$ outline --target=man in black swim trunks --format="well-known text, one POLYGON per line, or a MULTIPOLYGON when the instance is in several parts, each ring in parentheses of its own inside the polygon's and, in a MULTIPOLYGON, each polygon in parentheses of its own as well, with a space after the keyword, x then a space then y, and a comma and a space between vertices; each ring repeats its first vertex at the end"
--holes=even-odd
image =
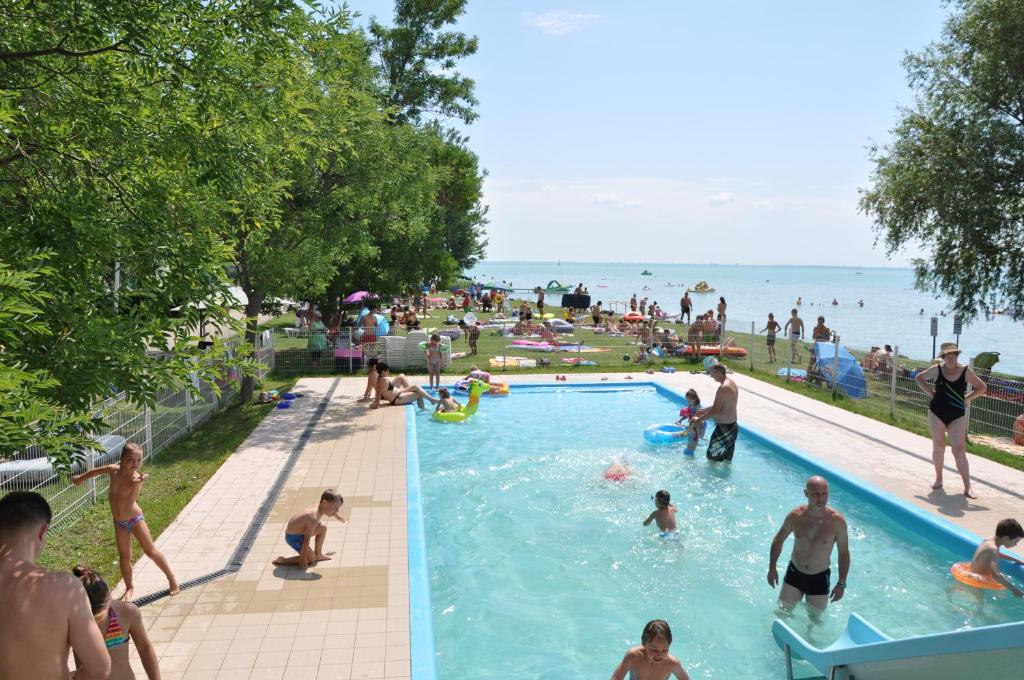
POLYGON ((731 462, 739 431, 737 421, 738 388, 733 380, 728 377, 725 365, 718 363, 711 366, 708 371, 712 378, 720 385, 717 391, 712 406, 699 412, 697 418, 691 420, 691 425, 700 426, 709 416, 714 418, 716 426, 710 439, 706 453, 707 459, 714 462, 731 462))
POLYGON ((781 528, 772 541, 767 579, 770 586, 775 587, 779 581, 776 565, 786 540, 791 533, 795 534, 794 545, 779 597, 780 607, 788 609, 805 597, 813 614, 824 610, 829 601, 837 601, 844 597, 850 564, 847 526, 844 516, 828 506, 829 483, 821 476, 812 476, 807 481, 804 491, 807 503, 792 510, 787 516, 781 528), (838 547, 839 580, 830 592, 830 564, 833 545, 838 547))

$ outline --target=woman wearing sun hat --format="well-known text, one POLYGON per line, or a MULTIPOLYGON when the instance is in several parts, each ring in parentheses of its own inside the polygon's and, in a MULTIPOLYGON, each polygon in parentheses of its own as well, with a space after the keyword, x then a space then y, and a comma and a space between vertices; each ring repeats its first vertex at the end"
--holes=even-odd
POLYGON ((935 480, 931 488, 936 489, 942 488, 945 445, 945 434, 949 434, 950 444, 957 469, 963 479, 965 496, 972 499, 976 498, 971 485, 968 462, 966 456, 966 441, 967 421, 965 417, 967 404, 985 394, 987 387, 969 367, 957 363, 960 350, 955 343, 942 343, 939 352, 939 363, 918 374, 915 379, 920 389, 931 397, 928 414, 929 427, 933 444, 933 460, 935 468, 935 480), (967 384, 972 386, 971 394, 967 394, 967 384), (934 382, 933 386, 927 383, 934 382))

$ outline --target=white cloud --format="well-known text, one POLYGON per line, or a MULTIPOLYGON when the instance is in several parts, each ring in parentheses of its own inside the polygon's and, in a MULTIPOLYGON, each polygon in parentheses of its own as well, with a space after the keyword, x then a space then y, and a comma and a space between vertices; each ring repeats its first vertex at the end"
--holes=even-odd
POLYGON ((711 205, 724 205, 734 201, 734 196, 728 192, 717 192, 707 196, 706 201, 711 205))
POLYGON ((536 28, 547 35, 564 35, 579 30, 586 24, 600 19, 600 15, 571 13, 564 10, 554 10, 542 13, 524 12, 523 17, 524 23, 528 26, 536 28))
POLYGON ((637 208, 644 206, 644 201, 637 199, 633 199, 625 198, 616 193, 599 192, 594 195, 594 202, 600 205, 608 206, 616 208, 637 208))

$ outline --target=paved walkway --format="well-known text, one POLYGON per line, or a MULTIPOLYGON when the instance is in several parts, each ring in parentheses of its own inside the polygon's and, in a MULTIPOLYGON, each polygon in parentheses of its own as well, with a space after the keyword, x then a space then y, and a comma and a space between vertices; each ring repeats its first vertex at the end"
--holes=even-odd
MULTIPOLYGON (((182 581, 224 569, 280 475, 284 482, 237 571, 142 608, 166 680, 285 678, 410 678, 404 408, 367 409, 358 399, 366 378, 308 378, 295 387, 306 396, 288 410, 273 410, 157 540, 182 581), (286 520, 298 509, 316 502, 323 488, 335 487, 346 499, 342 512, 348 524, 330 523, 325 550, 336 551, 335 559, 304 572, 270 565, 273 557, 290 553, 281 540, 286 520), (296 445, 307 428, 312 434, 303 446, 296 445), (294 451, 294 465, 285 470, 294 451)), ((970 456, 978 501, 969 501, 959 494, 958 477, 953 469, 946 472, 947 492, 931 492, 930 440, 740 375, 740 421, 979 535, 988 535, 1002 517, 1024 517, 1024 473, 970 456)), ((706 375, 636 373, 633 380, 657 380, 681 391, 695 386, 702 395, 712 395, 716 385, 706 375)), ((144 557, 136 566, 137 596, 166 587, 161 573, 144 557)), ((509 376, 514 383, 553 383, 553 376, 509 376)), ((569 376, 569 383, 602 381, 599 374, 569 376)), ((611 374, 608 381, 624 381, 623 374, 611 374)), ((133 649, 133 664, 143 672, 133 649)))

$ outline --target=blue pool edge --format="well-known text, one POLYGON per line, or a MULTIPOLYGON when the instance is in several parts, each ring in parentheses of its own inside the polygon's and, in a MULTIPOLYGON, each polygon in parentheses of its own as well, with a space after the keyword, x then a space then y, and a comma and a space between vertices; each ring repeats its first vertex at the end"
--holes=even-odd
POLYGON ((411 405, 406 407, 407 511, 410 637, 411 680, 433 680, 437 679, 436 650, 432 621, 431 596, 423 512, 416 416, 415 409, 411 405))
MULTIPOLYGON (((423 512, 418 443, 416 437, 416 413, 412 406, 406 406, 406 450, 407 462, 410 606, 411 680, 437 680, 436 649, 432 620, 431 597, 423 512)), ((748 436, 781 452, 789 460, 825 477, 831 482, 836 481, 855 495, 898 517, 906 527, 930 541, 955 552, 965 553, 965 559, 972 555, 982 538, 907 502, 889 495, 852 475, 820 461, 813 456, 743 423, 741 418, 741 436, 748 436)), ((529 388, 551 388, 572 390, 580 388, 651 388, 679 403, 685 403, 685 395, 673 388, 651 381, 628 382, 594 382, 565 384, 535 383, 510 384, 510 390, 529 388)), ((1017 565, 1007 565, 1002 569, 1019 577, 1024 576, 1024 568, 1017 565)))

